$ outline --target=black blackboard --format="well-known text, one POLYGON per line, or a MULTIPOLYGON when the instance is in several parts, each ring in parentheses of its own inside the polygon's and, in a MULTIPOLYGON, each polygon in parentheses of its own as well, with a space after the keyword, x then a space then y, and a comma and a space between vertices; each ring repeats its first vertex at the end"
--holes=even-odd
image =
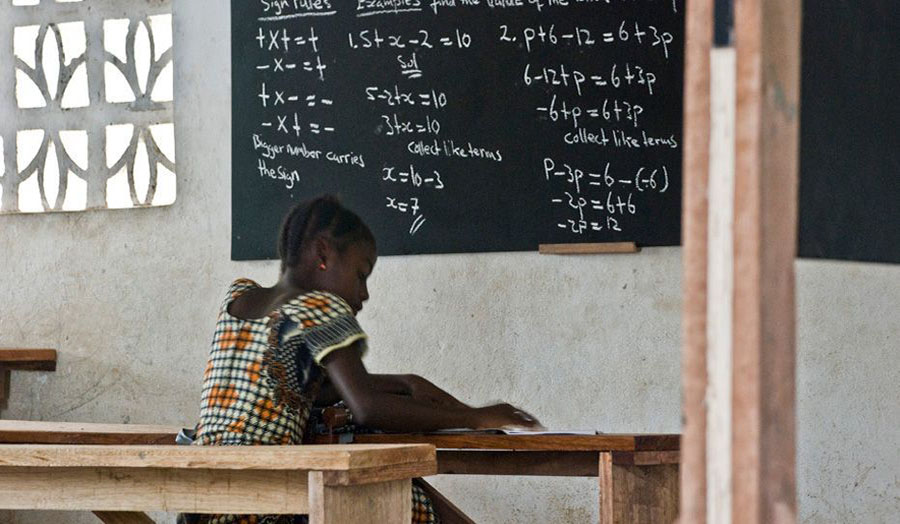
POLYGON ((897 98, 900 85, 900 4, 895 0, 862 0, 852 2, 804 1, 803 26, 799 227, 799 256, 804 257, 900 263, 900 103, 897 98))
POLYGON ((337 193, 373 227, 382 254, 536 250, 540 243, 636 241, 640 245, 678 245, 680 238, 684 0, 355 0, 233 0, 232 7, 233 260, 273 258, 277 228, 285 211, 294 203, 324 192, 337 193))

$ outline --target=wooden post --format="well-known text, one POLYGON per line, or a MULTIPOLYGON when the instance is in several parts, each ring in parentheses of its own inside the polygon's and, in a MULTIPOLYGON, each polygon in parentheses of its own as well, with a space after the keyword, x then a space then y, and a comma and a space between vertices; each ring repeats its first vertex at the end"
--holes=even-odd
POLYGON ((711 53, 711 118, 707 290, 707 386, 705 399, 706 419, 706 522, 729 524, 731 520, 732 499, 731 495, 732 477, 731 457, 732 443, 732 373, 734 241, 733 237, 735 156, 735 49, 729 45, 717 46, 711 53))
POLYGON ((734 234, 733 445, 733 523, 791 523, 796 521, 795 440, 795 282, 793 266, 796 255, 801 4, 799 0, 736 0, 735 21, 737 76, 736 164, 734 234))
POLYGON ((600 452, 599 460, 600 524, 642 524, 671 523, 678 517, 679 467, 677 461, 665 452, 645 455, 626 452, 600 452))
POLYGON ((309 524, 359 524, 373 522, 388 524, 408 524, 412 517, 411 479, 396 480, 355 485, 330 485, 322 471, 311 471, 309 475, 309 524))
POLYGON ((688 0, 686 15, 683 184, 683 261, 684 271, 682 380, 683 392, 683 435, 681 447, 681 461, 680 518, 682 523, 701 524, 706 523, 706 419, 705 404, 707 363, 706 359, 707 267, 709 138, 710 140, 710 53, 713 35, 713 0, 688 0))

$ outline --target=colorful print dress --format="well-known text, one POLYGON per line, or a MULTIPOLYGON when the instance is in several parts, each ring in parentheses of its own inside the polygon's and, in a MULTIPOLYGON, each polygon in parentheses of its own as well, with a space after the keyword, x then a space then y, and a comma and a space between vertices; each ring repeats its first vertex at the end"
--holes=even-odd
MULTIPOLYGON (((295 297, 264 318, 243 320, 228 313, 230 303, 243 293, 259 286, 251 280, 239 279, 232 284, 219 312, 214 338, 203 380, 200 415, 195 445, 260 445, 301 444, 313 403, 325 378, 321 361, 331 352, 361 342, 360 347, 365 351, 366 336, 349 306, 342 298, 327 292, 309 292, 295 297)), ((205 524, 282 524, 307 522, 306 516, 278 515, 197 515, 183 520, 205 524)), ((439 523, 428 498, 418 486, 413 485, 413 523, 439 523)))

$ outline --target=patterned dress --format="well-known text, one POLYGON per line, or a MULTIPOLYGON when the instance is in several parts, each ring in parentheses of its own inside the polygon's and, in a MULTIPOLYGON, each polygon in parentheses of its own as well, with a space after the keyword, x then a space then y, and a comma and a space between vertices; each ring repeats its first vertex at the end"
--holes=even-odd
MULTIPOLYGON (((260 445, 301 444, 313 403, 325 378, 325 371, 320 363, 328 353, 357 343, 365 351, 366 336, 349 306, 342 298, 327 292, 310 292, 297 296, 263 318, 243 319, 230 315, 227 307, 242 293, 260 286, 251 280, 239 279, 232 284, 219 312, 214 339, 204 374, 196 445, 260 445)), ((269 524, 306 523, 306 516, 278 515, 184 515, 182 521, 206 524, 269 524)), ((413 523, 439 523, 429 499, 419 487, 413 485, 413 523)))

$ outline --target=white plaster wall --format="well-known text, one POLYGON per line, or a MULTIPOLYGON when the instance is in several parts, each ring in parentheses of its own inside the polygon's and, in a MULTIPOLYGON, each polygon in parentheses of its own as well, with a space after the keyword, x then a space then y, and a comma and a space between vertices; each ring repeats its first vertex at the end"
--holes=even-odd
POLYGON ((798 397, 798 499, 802 523, 900 523, 900 357, 900 266, 805 261, 800 263, 798 272, 799 344, 797 379, 798 397))
MULTIPOLYGON (((0 216, 0 253, 4 254, 0 285, 0 347, 56 347, 61 355, 57 372, 13 375, 12 400, 3 418, 192 425, 197 415, 200 381, 218 305, 230 280, 245 275, 271 285, 278 271, 276 262, 230 263, 230 52, 228 0, 179 1, 175 5, 175 67, 178 200, 172 208, 34 216, 0 216)), ((680 249, 667 247, 630 255, 561 258, 530 253, 395 257, 380 259, 370 284, 372 298, 360 319, 372 338, 368 364, 374 371, 418 372, 475 403, 500 398, 528 407, 552 428, 595 428, 609 432, 675 432, 679 431, 680 249)), ((800 262, 799 270, 799 496, 802 522, 891 522, 900 511, 898 409, 900 366, 894 358, 900 337, 900 267, 800 262)), ((479 523, 595 522, 598 493, 592 479, 442 477, 434 482, 479 523)), ((92 515, 54 512, 0 512, 0 522, 33 524, 53 522, 96 523, 92 515)), ((158 513, 159 522, 171 522, 173 517, 158 513)))

